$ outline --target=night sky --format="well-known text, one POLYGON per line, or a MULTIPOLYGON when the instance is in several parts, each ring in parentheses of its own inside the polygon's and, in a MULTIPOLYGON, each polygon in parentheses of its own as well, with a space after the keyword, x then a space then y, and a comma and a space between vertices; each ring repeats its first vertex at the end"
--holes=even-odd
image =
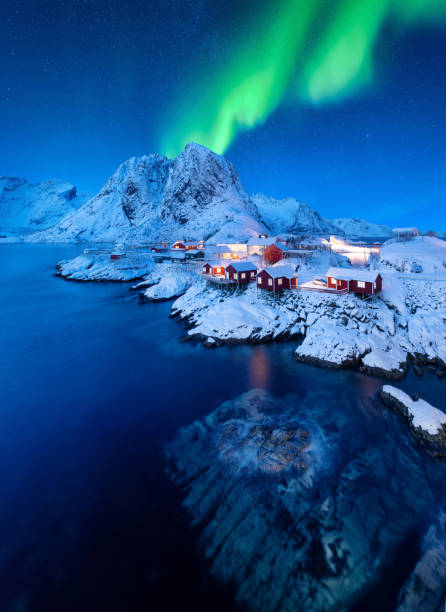
POLYGON ((0 125, 1 129, 0 174, 23 176, 34 182, 56 176, 70 181, 93 195, 124 159, 145 153, 178 153, 190 136, 221 152, 236 165, 248 194, 259 191, 278 197, 295 196, 328 217, 355 216, 392 225, 413 224, 424 228, 446 229, 446 20, 446 0, 404 0, 379 0, 305 0, 223 2, 205 0, 121 1, 115 0, 41 1, 0 2, 0 49, 3 67, 0 73, 0 125), (367 42, 369 54, 355 77, 343 82, 353 54, 349 48, 343 57, 336 52, 352 32, 352 19, 359 19, 370 31, 359 30, 358 43, 367 42), (296 43, 305 8, 312 7, 311 26, 296 43), (369 15, 350 15, 352 8, 369 4, 369 15), (219 129, 227 118, 232 129, 219 129), (376 6, 383 10, 374 22, 376 6), (415 14, 407 15, 407 6, 414 7, 415 14))

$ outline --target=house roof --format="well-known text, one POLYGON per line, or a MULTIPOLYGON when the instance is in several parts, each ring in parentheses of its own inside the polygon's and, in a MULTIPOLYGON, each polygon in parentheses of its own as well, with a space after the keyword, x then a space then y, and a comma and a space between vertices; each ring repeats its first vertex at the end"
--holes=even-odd
POLYGON ((254 264, 250 262, 240 261, 233 261, 235 262, 230 262, 228 267, 231 266, 238 272, 249 271, 257 270, 257 266, 254 264))
POLYGON ((273 278, 278 278, 283 277, 288 278, 292 278, 296 276, 295 270, 289 265, 280 264, 281 265, 269 267, 264 269, 267 274, 273 278))
POLYGON ((417 228, 413 227, 404 227, 402 228, 395 228, 391 231, 394 233, 417 233, 417 228))
POLYGON ((275 242, 275 238, 265 238, 253 237, 248 240, 247 244, 251 246, 268 246, 274 243, 275 242))
POLYGON ((338 268, 332 267, 327 270, 326 276, 342 280, 356 280, 368 282, 375 282, 377 277, 380 275, 379 271, 350 268, 338 268))
POLYGON ((226 261, 224 262, 220 260, 210 260, 203 263, 203 266, 207 264, 208 264, 212 267, 221 267, 225 268, 232 263, 230 262, 232 261, 226 261))
POLYGON ((205 249, 212 253, 233 253, 232 249, 226 246, 218 245, 211 245, 205 248, 205 249))

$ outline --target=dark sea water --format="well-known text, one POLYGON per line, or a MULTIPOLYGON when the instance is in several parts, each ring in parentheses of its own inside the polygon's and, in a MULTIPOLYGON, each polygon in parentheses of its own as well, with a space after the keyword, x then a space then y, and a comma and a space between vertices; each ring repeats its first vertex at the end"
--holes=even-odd
MULTIPOLYGON (((325 391, 351 398, 352 418, 362 419, 356 407, 360 401, 373 412, 373 399, 383 381, 353 372, 329 371, 297 363, 291 357, 294 343, 209 350, 180 341, 185 329, 169 317, 170 303, 140 305, 127 284, 68 282, 54 276, 54 263, 79 253, 77 246, 0 245, 0 503, 0 610, 8 612, 186 610, 201 612, 237 610, 231 586, 215 582, 197 543, 197 532, 181 505, 182 495, 165 474, 164 443, 174 438, 179 428, 214 411, 223 402, 259 386, 281 397, 290 393, 303 395, 325 391)), ((359 609, 372 609, 375 601, 382 611, 393 609, 399 589, 417 555, 419 536, 426 525, 420 525, 420 533, 409 534, 384 572, 380 588, 373 590, 359 609)), ((444 382, 427 373, 421 381, 410 372, 406 380, 396 384, 410 392, 416 391, 436 406, 444 405, 444 382)), ((389 415, 392 425, 401 436, 401 445, 409 445, 421 456, 428 472, 438 467, 413 441, 404 422, 394 415, 389 415)), ((376 432, 370 431, 370 445, 376 438, 376 432)))

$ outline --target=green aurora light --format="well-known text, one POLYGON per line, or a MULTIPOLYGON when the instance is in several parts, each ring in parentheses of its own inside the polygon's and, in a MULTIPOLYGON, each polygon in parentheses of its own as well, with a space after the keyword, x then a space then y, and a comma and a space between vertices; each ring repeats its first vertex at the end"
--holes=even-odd
POLYGON ((373 53, 376 41, 384 25, 389 23, 403 30, 421 22, 446 21, 446 0, 285 0, 256 20, 263 25, 251 29, 251 34, 234 44, 231 61, 222 70, 206 64, 205 73, 192 79, 187 91, 195 93, 187 95, 182 91, 175 106, 182 114, 169 114, 169 124, 164 126, 161 147, 162 151, 170 157, 177 155, 189 141, 197 142, 220 154, 227 149, 239 130, 251 128, 261 123, 286 99, 296 99, 301 103, 317 105, 340 100, 371 84, 373 80, 373 53))

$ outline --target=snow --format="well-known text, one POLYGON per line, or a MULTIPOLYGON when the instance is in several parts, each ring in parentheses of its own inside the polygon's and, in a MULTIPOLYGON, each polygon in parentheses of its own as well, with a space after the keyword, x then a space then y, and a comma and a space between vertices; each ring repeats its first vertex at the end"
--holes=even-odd
POLYGON ((393 268, 399 272, 410 273, 429 273, 446 272, 446 242, 435 237, 427 236, 416 236, 409 241, 403 242, 393 239, 386 242, 381 249, 377 266, 382 267, 393 268))
POLYGON ((284 264, 279 264, 277 265, 265 268, 264 270, 270 277, 275 278, 279 278, 284 277, 289 279, 296 276, 295 268, 294 270, 290 265, 284 264))
POLYGON ((351 238, 387 238, 391 236, 392 232, 391 228, 385 225, 381 225, 354 218, 338 218, 331 221, 332 225, 334 226, 333 233, 340 233, 351 238))
POLYGON ((34 185, 23 178, 4 176, 0 178, 0 234, 4 234, 16 236, 21 236, 49 228, 66 215, 80 207, 86 201, 86 196, 78 193, 76 187, 65 181, 51 179, 34 185))
POLYGON ((167 300, 178 297, 191 287, 194 282, 197 282, 197 274, 196 267, 192 264, 183 264, 179 266, 174 264, 164 263, 156 266, 151 275, 146 278, 146 281, 153 282, 151 286, 143 291, 142 297, 147 301, 158 301, 167 300))
POLYGON ((340 268, 330 267, 326 273, 326 276, 329 277, 344 280, 359 280, 369 282, 375 282, 377 277, 380 273, 377 271, 371 271, 357 268, 353 269, 340 268))
POLYGON ((408 355, 425 355, 428 359, 446 364, 446 283, 413 282, 392 277, 392 283, 382 295, 370 301, 364 301, 350 294, 340 296, 301 290, 286 291, 276 298, 250 284, 245 290, 230 294, 218 289, 195 285, 173 304, 172 312, 187 321, 190 327, 189 336, 212 337, 222 342, 259 341, 290 336, 302 336, 302 341, 295 351, 296 359, 337 367, 359 367, 365 371, 394 378, 401 378, 406 372, 408 355))
POLYGON ((291 197, 279 200, 263 194, 259 193, 252 196, 252 199, 256 205, 263 220, 272 233, 299 233, 303 232, 320 233, 329 233, 332 229, 330 223, 321 217, 317 212, 313 210, 306 204, 299 202, 291 197))
POLYGON ((245 193, 234 166, 224 158, 197 144, 190 143, 180 155, 173 160, 155 154, 148 156, 134 157, 123 163, 95 197, 88 201, 78 210, 71 213, 51 229, 31 238, 37 241, 76 241, 109 242, 117 240, 132 241, 175 239, 205 239, 240 241, 265 231, 256 207, 245 193))
POLYGON ((84 281, 129 281, 137 279, 147 274, 152 270, 154 265, 153 258, 149 255, 130 254, 117 260, 111 260, 109 254, 89 255, 83 254, 71 260, 59 262, 57 268, 60 275, 66 279, 84 281))
POLYGON ((257 266, 251 262, 247 261, 233 261, 228 265, 230 265, 238 272, 249 271, 256 270, 257 266))
POLYGON ((430 434, 434 435, 441 431, 442 427, 446 425, 446 414, 440 410, 434 407, 422 399, 415 401, 403 391, 390 385, 384 385, 382 391, 390 395, 396 400, 403 404, 407 409, 412 420, 413 427, 419 427, 430 434))

